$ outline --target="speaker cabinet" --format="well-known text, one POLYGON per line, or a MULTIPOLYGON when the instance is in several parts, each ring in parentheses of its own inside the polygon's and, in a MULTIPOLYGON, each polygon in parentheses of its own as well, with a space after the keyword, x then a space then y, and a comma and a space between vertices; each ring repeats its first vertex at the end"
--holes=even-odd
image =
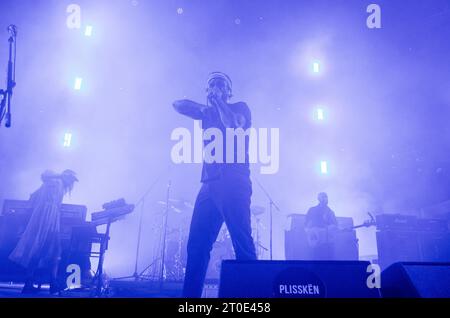
POLYGON ((400 261, 409 262, 421 262, 421 257, 419 243, 419 238, 416 232, 406 231, 379 231, 376 233, 377 243, 377 247, 380 266, 385 269, 392 264, 400 261))
MULTIPOLYGON (((317 260, 313 252, 308 243, 304 225, 306 216, 302 214, 295 214, 290 215, 291 221, 291 226, 289 231, 285 231, 285 256, 287 260, 317 260)), ((359 258, 359 251, 358 240, 356 236, 356 231, 352 230, 345 230, 336 232, 333 242, 333 250, 328 260, 351 260, 357 261, 359 258)), ((338 225, 339 229, 351 229, 353 225, 353 221, 352 218, 344 217, 337 217, 338 225)))
POLYGON ((386 269, 391 265, 398 262, 441 262, 443 263, 450 262, 450 234, 443 232, 406 231, 390 231, 379 231, 376 233, 377 237, 377 243, 379 262, 382 269, 386 269))

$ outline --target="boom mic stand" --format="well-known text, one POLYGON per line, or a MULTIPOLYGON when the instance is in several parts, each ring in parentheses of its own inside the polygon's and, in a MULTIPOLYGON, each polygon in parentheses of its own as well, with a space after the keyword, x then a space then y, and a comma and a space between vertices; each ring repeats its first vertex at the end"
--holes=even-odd
POLYGON ((2 97, 0 104, 0 128, 3 119, 5 116, 5 127, 10 128, 11 126, 11 102, 13 93, 13 89, 16 85, 15 78, 16 52, 16 46, 17 28, 15 25, 11 25, 7 28, 10 35, 8 42, 9 42, 9 57, 7 71, 7 86, 6 90, 0 90, 0 94, 2 97))
POLYGON ((274 202, 269 194, 259 181, 255 178, 254 178, 258 185, 261 189, 266 197, 268 198, 270 207, 269 211, 270 217, 270 231, 269 229, 270 235, 270 244, 269 248, 270 252, 270 260, 273 260, 273 208, 275 208, 278 212, 282 212, 281 211, 276 203, 274 202))
POLYGON ((123 277, 115 278, 117 280, 128 279, 132 278, 137 281, 141 278, 143 274, 149 267, 153 265, 153 263, 148 266, 140 273, 138 273, 138 264, 140 251, 140 247, 142 228, 144 210, 145 202, 146 197, 148 196, 159 181, 162 176, 161 174, 149 187, 142 197, 141 198, 136 204, 137 207, 140 203, 141 204, 141 208, 139 220, 138 234, 136 252, 135 257, 135 261, 134 272, 132 275, 123 277))

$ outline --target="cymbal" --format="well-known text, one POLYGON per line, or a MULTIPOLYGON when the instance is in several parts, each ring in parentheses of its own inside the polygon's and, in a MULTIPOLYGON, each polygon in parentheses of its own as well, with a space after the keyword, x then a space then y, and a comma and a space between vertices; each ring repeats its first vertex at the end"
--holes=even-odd
MULTIPOLYGON (((171 203, 182 204, 187 203, 187 201, 176 199, 169 199, 170 204, 171 203)), ((161 200, 157 201, 157 203, 164 204, 166 204, 166 200, 161 200)))
POLYGON ((257 216, 265 213, 265 208, 261 206, 252 206, 251 209, 251 213, 255 216, 257 216))
MULTIPOLYGON (((173 199, 169 199, 169 209, 170 209, 177 213, 181 213, 184 211, 193 209, 193 205, 190 202, 182 200, 173 199)), ((166 207, 167 203, 168 202, 164 201, 161 200, 156 202, 159 206, 166 207)))

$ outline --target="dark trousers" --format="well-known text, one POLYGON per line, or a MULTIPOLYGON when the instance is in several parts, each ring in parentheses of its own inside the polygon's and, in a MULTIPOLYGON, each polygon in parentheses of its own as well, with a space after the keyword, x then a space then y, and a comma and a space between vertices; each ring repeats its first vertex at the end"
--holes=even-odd
POLYGON ((201 295, 210 257, 210 253, 223 223, 225 222, 231 237, 236 257, 239 260, 256 260, 255 246, 251 234, 251 218, 250 205, 252 190, 251 183, 248 177, 234 176, 229 176, 210 182, 204 183, 197 197, 192 218, 187 249, 188 253, 183 291, 183 297, 199 298, 201 295))

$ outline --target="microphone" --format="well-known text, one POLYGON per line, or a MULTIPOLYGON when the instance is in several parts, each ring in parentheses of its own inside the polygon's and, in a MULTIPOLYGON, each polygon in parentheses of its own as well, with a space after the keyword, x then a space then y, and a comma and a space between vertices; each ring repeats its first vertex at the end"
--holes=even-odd
POLYGON ((215 91, 213 89, 209 88, 207 88, 207 99, 210 103, 212 100, 212 99, 215 95, 215 91))
POLYGON ((12 37, 16 37, 17 35, 18 29, 16 25, 12 24, 7 27, 7 31, 9 32, 12 37))
POLYGON ((210 90, 207 97, 208 103, 209 101, 210 106, 215 107, 217 107, 217 103, 216 100, 217 96, 215 91, 211 90, 211 92, 210 90))
POLYGON ((215 96, 215 92, 211 91, 209 91, 207 97, 209 99, 213 98, 215 96))

